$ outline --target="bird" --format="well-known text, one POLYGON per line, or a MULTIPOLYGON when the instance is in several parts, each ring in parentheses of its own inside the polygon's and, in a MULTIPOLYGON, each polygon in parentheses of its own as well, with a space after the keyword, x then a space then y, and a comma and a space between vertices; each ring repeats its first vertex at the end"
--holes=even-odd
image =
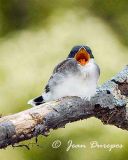
POLYGON ((98 65, 96 63, 90 47, 89 47, 85 45, 77 45, 72 48, 66 59, 61 62, 57 65, 56 65, 48 82, 44 89, 43 93, 39 96, 28 101, 28 104, 32 105, 33 107, 44 103, 47 102, 60 99, 63 97, 72 96, 77 96, 87 100, 91 100, 89 99, 96 94, 96 90, 98 81, 100 74, 100 69, 98 65))

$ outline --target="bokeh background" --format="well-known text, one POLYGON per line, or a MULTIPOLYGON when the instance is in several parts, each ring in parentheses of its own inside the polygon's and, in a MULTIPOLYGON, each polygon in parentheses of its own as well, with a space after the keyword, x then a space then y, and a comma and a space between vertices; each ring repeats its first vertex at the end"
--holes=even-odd
MULTIPOLYGON (((95 60, 99 65, 101 69, 100 85, 122 69, 128 62, 128 0, 109 0, 105 1, 101 0, 49 0, 0 0, 0 112, 3 116, 6 115, 15 113, 29 108, 30 106, 26 104, 28 100, 40 94, 48 80, 53 69, 56 64, 67 57, 67 55, 72 47, 77 44, 85 44, 91 47, 95 56, 95 60)), ((17 160, 80 160, 113 160, 114 158, 117 160, 124 160, 128 158, 128 133, 113 126, 105 126, 98 120, 94 118, 80 121, 66 125, 65 129, 62 128, 51 132, 49 137, 40 136, 38 141, 39 147, 32 144, 29 151, 24 148, 15 148, 9 147, 4 150, 0 150, 0 160, 6 160, 10 159, 17 160), (91 149, 88 147, 85 149, 73 149, 68 152, 66 150, 68 140, 72 140, 74 144, 84 144, 88 146, 91 141, 96 141, 100 144, 123 144, 123 149, 114 149, 110 152, 106 149, 91 149), (59 139, 62 143, 61 148, 55 149, 52 148, 53 141, 59 139)), ((35 139, 34 139, 21 143, 24 144, 34 143, 35 139)))

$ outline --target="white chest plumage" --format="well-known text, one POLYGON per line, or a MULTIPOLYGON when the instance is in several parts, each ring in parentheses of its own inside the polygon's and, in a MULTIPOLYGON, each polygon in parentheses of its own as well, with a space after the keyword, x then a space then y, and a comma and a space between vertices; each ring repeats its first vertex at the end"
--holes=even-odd
POLYGON ((43 96, 45 100, 46 101, 58 99, 62 97, 69 96, 78 96, 84 98, 89 98, 95 94, 96 92, 97 83, 99 76, 98 72, 97 67, 94 62, 94 60, 90 60, 88 64, 84 66, 78 65, 80 74, 76 75, 78 74, 73 73, 68 74, 62 78, 61 83, 54 87, 52 91, 49 93, 43 94, 43 96))

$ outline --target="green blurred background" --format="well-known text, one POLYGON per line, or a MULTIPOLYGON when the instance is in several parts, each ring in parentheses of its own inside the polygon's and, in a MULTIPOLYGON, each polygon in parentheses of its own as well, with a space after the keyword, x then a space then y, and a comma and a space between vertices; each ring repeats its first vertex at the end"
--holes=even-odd
MULTIPOLYGON (((52 1, 40 0, 0 0, 0 108, 1 115, 6 115, 15 113, 31 107, 26 104, 28 100, 40 94, 48 80, 51 73, 55 65, 66 57, 72 47, 77 44, 85 44, 91 47, 95 56, 96 61, 99 65, 101 69, 101 75, 99 85, 110 78, 124 67, 128 62, 128 0, 109 0, 105 1, 101 0, 67 0, 63 1, 57 0, 52 1)), ((113 126, 105 126, 98 120, 93 118, 66 125, 65 129, 59 129, 51 132, 49 137, 40 136, 38 142, 40 147, 33 145, 29 151, 24 148, 15 148, 9 147, 5 150, 0 150, 0 160, 6 160, 10 159, 17 160, 80 160, 113 160, 114 158, 117 160, 124 160, 128 158, 128 133, 113 126), (67 142, 71 139, 76 144, 84 144, 88 146, 91 141, 96 141, 101 144, 123 144, 123 149, 114 149, 110 152, 105 149, 91 149, 88 147, 85 149, 73 149, 68 152, 66 150, 67 142), (53 141, 59 139, 62 143, 61 148, 55 149, 52 148, 53 141)), ((22 143, 25 144, 34 143, 36 139, 33 139, 22 143)))

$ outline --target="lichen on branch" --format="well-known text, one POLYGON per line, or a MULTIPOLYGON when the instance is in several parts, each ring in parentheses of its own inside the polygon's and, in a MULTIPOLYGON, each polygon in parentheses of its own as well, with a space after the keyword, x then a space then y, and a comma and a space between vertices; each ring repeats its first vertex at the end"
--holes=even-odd
POLYGON ((65 97, 55 101, 48 102, 33 108, 11 115, 0 118, 0 148, 4 148, 9 145, 13 145, 19 142, 36 137, 41 134, 46 136, 51 129, 56 129, 64 126, 69 123, 82 119, 86 119, 91 117, 95 117, 101 120, 105 124, 111 124, 123 129, 128 130, 128 110, 126 106, 128 103, 128 64, 124 69, 111 79, 103 84, 101 87, 97 88, 97 94, 88 101, 84 100, 79 97, 65 97))

